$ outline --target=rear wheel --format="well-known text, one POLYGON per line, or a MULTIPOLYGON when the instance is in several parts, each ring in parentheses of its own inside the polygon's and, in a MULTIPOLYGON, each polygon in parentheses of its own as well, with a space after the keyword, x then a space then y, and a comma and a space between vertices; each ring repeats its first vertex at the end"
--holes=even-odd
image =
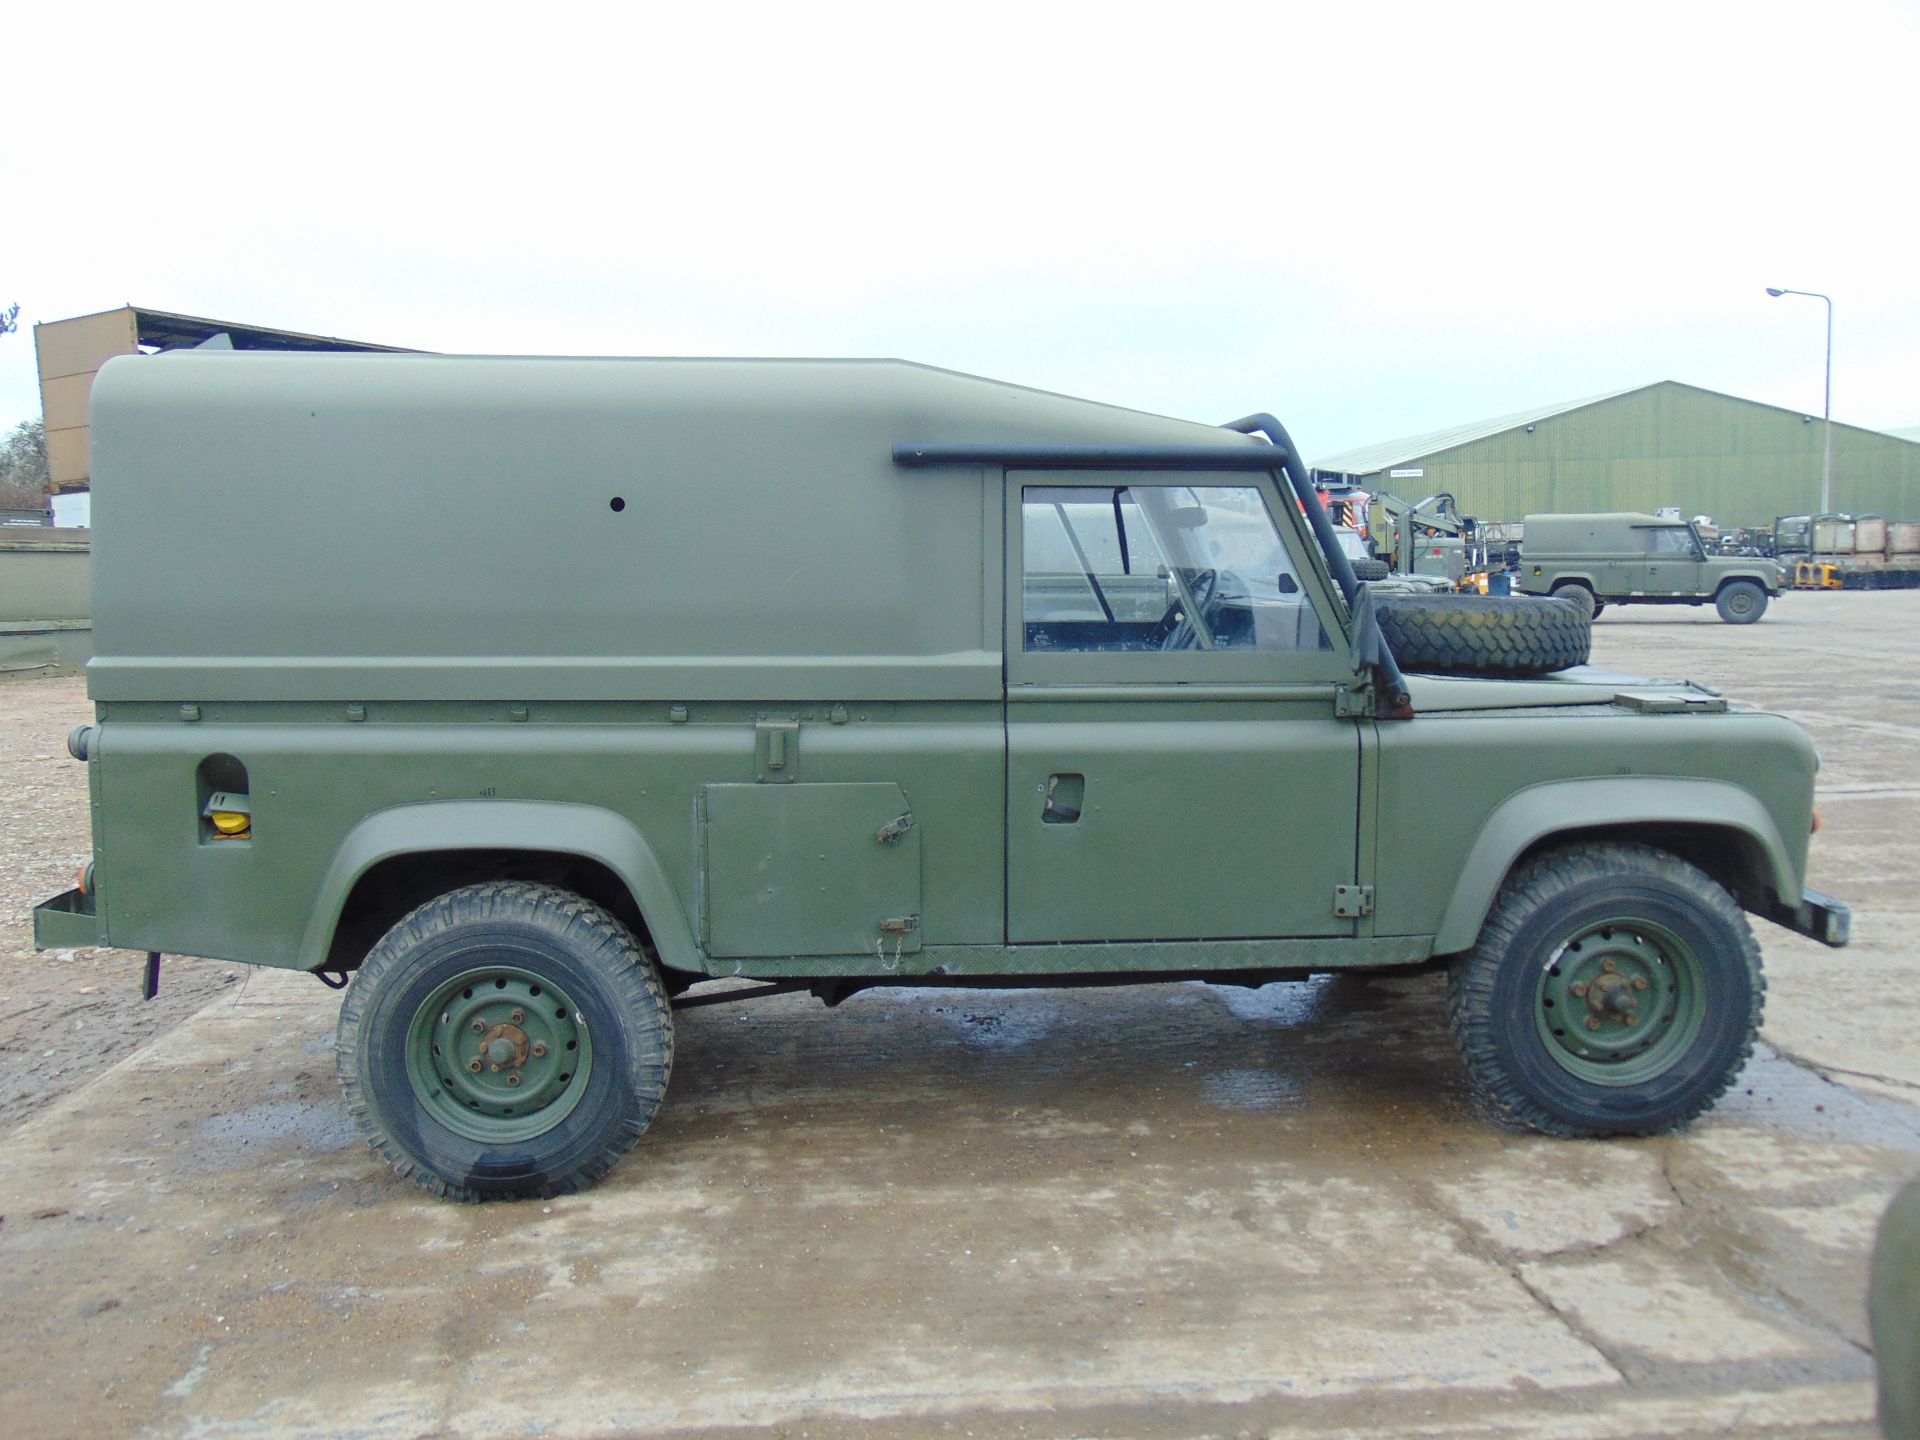
POLYGON ((1716 598, 1716 609, 1722 621, 1732 624, 1748 624, 1756 622, 1766 612, 1768 597, 1764 589, 1753 581, 1735 580, 1722 587, 1716 598))
POLYGON ((417 909, 394 926, 362 963, 341 1010, 337 1046, 338 1066, 350 1109, 367 1139, 403 1174, 441 1195, 470 1200, 545 1196, 585 1187, 605 1174, 647 1128, 663 1097, 673 1052, 671 1013, 658 973, 631 932, 604 910, 559 887, 502 881, 455 890, 417 909))
POLYGON ((1550 853, 1528 863, 1505 884, 1474 947, 1450 971, 1450 1024, 1473 1085, 1486 1104, 1504 1121, 1557 1135, 1655 1134, 1681 1127, 1706 1109, 1725 1090, 1751 1053, 1765 996, 1759 952, 1744 915, 1725 889, 1692 865, 1642 844, 1595 844, 1550 853))

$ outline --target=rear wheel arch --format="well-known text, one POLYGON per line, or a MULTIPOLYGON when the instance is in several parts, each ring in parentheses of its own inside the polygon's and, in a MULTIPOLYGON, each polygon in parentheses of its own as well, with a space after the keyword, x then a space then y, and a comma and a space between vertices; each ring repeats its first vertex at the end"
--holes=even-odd
POLYGON ((703 962, 684 909, 644 837, 622 817, 596 807, 532 801, 451 801, 396 807, 365 818, 338 846, 311 910, 301 949, 301 966, 308 969, 352 969, 393 923, 425 901, 463 886, 492 881, 521 881, 558 886, 594 903, 625 923, 668 971, 703 971, 703 962))
POLYGON ((382 859, 361 872, 343 901, 333 931, 325 968, 343 971, 353 969, 393 924, 424 903, 453 890, 490 882, 527 882, 555 887, 589 900, 620 920, 651 949, 650 927, 625 881, 605 863, 577 854, 525 849, 414 850, 382 859))

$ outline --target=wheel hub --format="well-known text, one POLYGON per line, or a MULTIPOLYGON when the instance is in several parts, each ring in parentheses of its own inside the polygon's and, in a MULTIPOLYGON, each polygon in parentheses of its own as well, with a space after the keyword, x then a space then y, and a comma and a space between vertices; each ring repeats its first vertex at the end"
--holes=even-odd
POLYGON ((1663 928, 1624 919, 1583 928, 1552 952, 1540 979, 1536 1017, 1550 1054, 1564 1068, 1583 1078, 1609 1084, 1632 1084, 1663 1072, 1697 1035, 1703 1007, 1697 966, 1686 946, 1663 928))
POLYGON ((409 1038, 409 1078, 421 1100, 446 1127, 470 1139, 499 1144, 529 1138, 557 1125, 577 1102, 592 1057, 583 1016, 551 982, 518 967, 496 966, 471 970, 438 988, 414 1015, 409 1038))
POLYGON ((495 1072, 507 1069, 517 1069, 525 1064, 529 1056, 532 1044, 524 1030, 513 1024, 496 1024, 488 1033, 482 1047, 482 1057, 495 1072))

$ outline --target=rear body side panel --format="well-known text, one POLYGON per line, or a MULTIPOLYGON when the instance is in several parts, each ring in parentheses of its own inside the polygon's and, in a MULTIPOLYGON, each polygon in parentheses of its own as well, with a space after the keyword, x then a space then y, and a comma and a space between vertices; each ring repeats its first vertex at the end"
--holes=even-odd
POLYGON ((998 944, 1003 935, 1004 737, 1001 705, 968 701, 928 705, 849 702, 839 722, 832 707, 690 706, 686 723, 674 723, 666 706, 531 706, 528 721, 512 722, 508 706, 367 706, 365 722, 346 721, 346 707, 209 705, 198 724, 169 717, 178 707, 109 706, 96 782, 117 797, 98 817, 101 896, 113 945, 303 968, 321 963, 341 902, 359 873, 394 854, 455 849, 530 849, 582 855, 608 866, 628 882, 668 963, 692 969, 702 963, 687 938, 701 931, 703 866, 698 802, 709 784, 757 782, 756 716, 779 712, 797 721, 787 767, 797 782, 898 784, 910 803, 924 867, 923 943, 998 944), (246 765, 252 788, 253 837, 247 842, 203 841, 196 804, 195 767, 211 754, 231 754, 246 765))

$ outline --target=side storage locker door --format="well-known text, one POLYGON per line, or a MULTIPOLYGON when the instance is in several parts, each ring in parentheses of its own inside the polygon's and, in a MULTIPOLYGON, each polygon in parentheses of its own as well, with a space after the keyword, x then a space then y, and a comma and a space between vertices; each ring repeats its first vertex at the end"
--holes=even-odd
POLYGON ((921 839, 901 786, 892 783, 762 784, 710 784, 703 791, 708 952, 718 958, 768 958, 785 956, 914 953, 920 948, 921 839))

